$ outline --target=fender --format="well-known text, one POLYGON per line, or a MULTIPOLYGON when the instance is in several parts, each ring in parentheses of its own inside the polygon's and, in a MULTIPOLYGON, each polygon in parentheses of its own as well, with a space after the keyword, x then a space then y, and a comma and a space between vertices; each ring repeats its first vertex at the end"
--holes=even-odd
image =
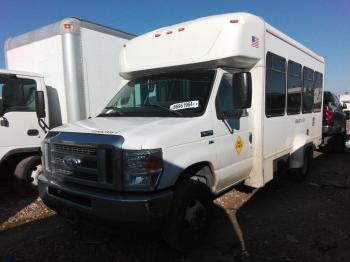
POLYGON ((300 135, 294 138, 293 147, 292 152, 289 159, 289 168, 300 168, 303 166, 305 149, 309 147, 313 148, 313 143, 309 141, 312 139, 309 136, 305 135, 300 135))
POLYGON ((29 148, 24 148, 14 149, 9 151, 2 157, 0 161, 0 165, 7 159, 12 156, 22 154, 28 154, 32 153, 33 155, 36 154, 40 154, 41 150, 40 147, 27 147, 29 148))

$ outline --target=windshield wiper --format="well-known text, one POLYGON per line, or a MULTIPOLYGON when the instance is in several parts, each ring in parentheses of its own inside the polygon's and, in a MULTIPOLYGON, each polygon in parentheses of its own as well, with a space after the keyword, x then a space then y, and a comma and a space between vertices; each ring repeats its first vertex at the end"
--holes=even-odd
POLYGON ((164 111, 170 112, 178 116, 183 116, 183 113, 179 112, 180 111, 175 111, 163 106, 152 104, 145 104, 140 107, 152 107, 156 108, 161 109, 164 111))
POLYGON ((99 114, 98 117, 105 116, 109 116, 115 114, 121 115, 125 114, 119 109, 121 108, 110 106, 109 107, 105 107, 105 109, 109 110, 113 110, 113 112, 106 113, 106 112, 99 114))

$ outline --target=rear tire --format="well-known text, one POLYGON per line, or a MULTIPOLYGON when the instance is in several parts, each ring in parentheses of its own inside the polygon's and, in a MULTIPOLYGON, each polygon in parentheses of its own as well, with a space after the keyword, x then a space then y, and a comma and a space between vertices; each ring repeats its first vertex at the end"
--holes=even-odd
POLYGON ((337 153, 343 153, 345 149, 346 138, 346 134, 344 133, 340 133, 335 136, 332 146, 332 152, 337 153))
POLYGON ((166 242, 172 247, 180 251, 187 251, 199 244, 207 234, 211 221, 213 201, 211 192, 207 186, 200 182, 189 179, 185 179, 177 183, 175 187, 173 206, 164 226, 163 235, 166 242))
POLYGON ((18 163, 15 169, 14 175, 14 179, 13 184, 14 184, 14 188, 17 194, 23 197, 29 197, 38 195, 37 184, 37 179, 38 175, 42 172, 41 158, 38 156, 31 156, 23 159, 18 163))
POLYGON ((300 181, 305 179, 308 174, 309 174, 311 167, 311 166, 313 159, 313 149, 310 147, 309 147, 305 149, 303 162, 303 166, 299 168, 293 168, 289 169, 289 173, 292 178, 300 181))

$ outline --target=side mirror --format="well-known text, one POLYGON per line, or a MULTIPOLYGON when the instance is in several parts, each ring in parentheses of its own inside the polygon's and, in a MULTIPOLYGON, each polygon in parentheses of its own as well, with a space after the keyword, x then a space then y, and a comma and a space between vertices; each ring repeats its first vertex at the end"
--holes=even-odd
POLYGON ((46 117, 45 104, 44 92, 42 91, 36 91, 35 98, 36 112, 38 120, 46 117))
POLYGON ((249 108, 251 107, 252 93, 252 81, 250 72, 239 72, 241 73, 236 73, 233 75, 232 84, 233 90, 232 94, 233 94, 234 109, 244 109, 249 108))
POLYGON ((347 106, 344 102, 342 105, 342 109, 347 109, 347 106))

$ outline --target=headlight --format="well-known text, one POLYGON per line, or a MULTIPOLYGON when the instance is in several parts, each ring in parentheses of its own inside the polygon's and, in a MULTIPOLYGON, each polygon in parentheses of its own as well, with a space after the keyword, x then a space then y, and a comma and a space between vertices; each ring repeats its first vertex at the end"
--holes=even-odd
POLYGON ((124 184, 124 189, 129 190, 140 190, 138 191, 154 190, 158 182, 160 176, 163 170, 162 152, 161 149, 155 149, 151 150, 128 150, 124 151, 124 176, 123 180, 124 184))

